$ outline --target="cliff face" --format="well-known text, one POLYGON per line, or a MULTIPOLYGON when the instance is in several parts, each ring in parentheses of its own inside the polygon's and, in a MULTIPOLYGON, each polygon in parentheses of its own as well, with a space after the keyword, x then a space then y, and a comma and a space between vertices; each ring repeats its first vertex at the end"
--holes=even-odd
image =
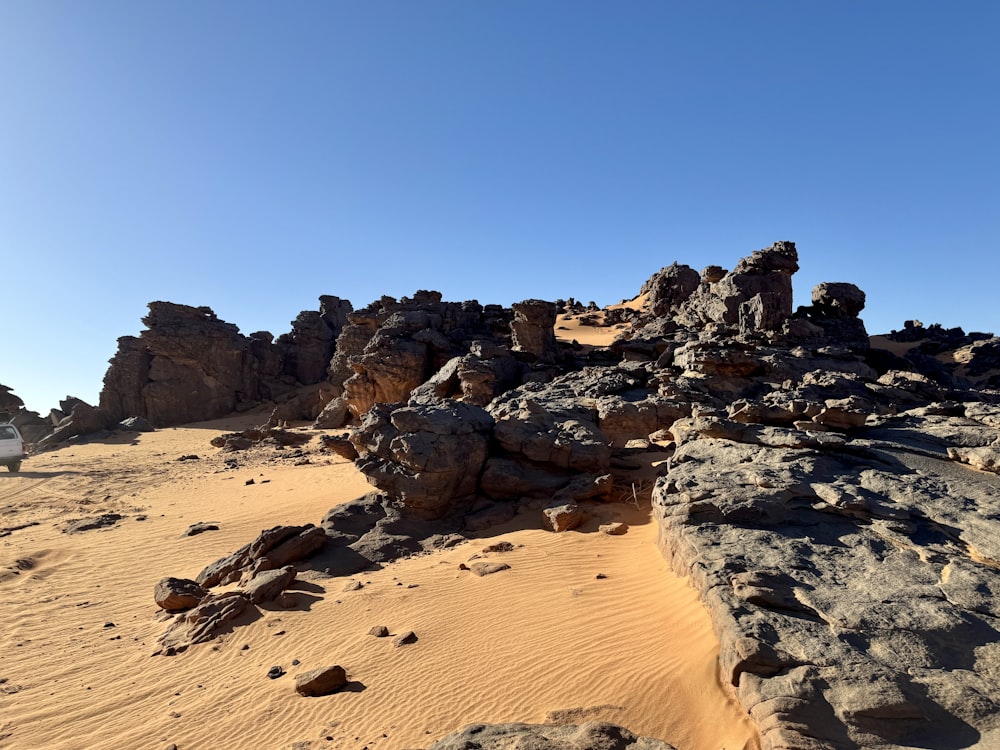
POLYGON ((147 328, 139 337, 123 337, 106 375, 99 406, 114 419, 136 416, 145 417, 156 427, 215 418, 232 412, 242 405, 260 400, 267 391, 267 384, 281 376, 280 359, 270 356, 272 345, 254 346, 261 343, 240 334, 236 326, 222 321, 207 307, 192 307, 163 302, 149 304, 149 314, 142 319, 147 328))

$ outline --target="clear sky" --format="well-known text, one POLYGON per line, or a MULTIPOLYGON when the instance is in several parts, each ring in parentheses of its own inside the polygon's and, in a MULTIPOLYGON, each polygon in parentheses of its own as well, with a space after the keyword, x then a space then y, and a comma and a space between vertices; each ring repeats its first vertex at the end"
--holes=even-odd
POLYGON ((285 333, 300 310, 317 309, 319 294, 336 294, 362 306, 379 297, 436 288, 448 299, 504 303, 530 298, 570 297, 607 304, 635 295, 646 277, 674 260, 694 266, 724 265, 782 238, 797 242, 802 269, 794 280, 799 305, 819 281, 853 281, 869 294, 864 320, 873 334, 901 327, 905 319, 1000 332, 997 290, 1000 242, 1000 5, 993 0, 730 1, 448 0, 217 0, 0 0, 0 259, 2 266, 0 381, 42 414, 69 393, 96 404, 104 373, 122 335, 138 335, 148 301, 208 305, 244 332, 285 333))

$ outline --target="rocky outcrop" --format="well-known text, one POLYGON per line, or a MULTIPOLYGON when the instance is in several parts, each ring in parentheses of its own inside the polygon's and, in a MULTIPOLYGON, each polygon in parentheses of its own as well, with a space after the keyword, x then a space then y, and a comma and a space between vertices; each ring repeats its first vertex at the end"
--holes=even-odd
POLYGON ((8 421, 25 407, 22 399, 12 393, 12 389, 4 385, 0 385, 0 421, 8 421))
POLYGON ((300 383, 306 385, 318 383, 326 379, 328 369, 334 353, 336 339, 341 333, 353 308, 349 301, 330 295, 322 295, 320 299, 320 311, 302 311, 292 323, 292 332, 278 337, 276 344, 283 355, 284 372, 300 383))
POLYGON ((372 484, 400 501, 406 509, 423 517, 433 518, 442 516, 458 504, 469 503, 476 492, 479 474, 486 459, 489 435, 493 425, 493 418, 480 407, 447 399, 415 399, 404 406, 377 406, 366 413, 360 429, 351 437, 360 455, 357 464, 372 484))
POLYGON ((78 436, 92 434, 117 428, 117 421, 104 410, 93 407, 78 399, 74 401, 71 413, 60 421, 51 432, 37 442, 38 447, 42 448, 49 447, 78 436))
MULTIPOLYGON (((528 300, 507 311, 466 303, 444 303, 436 292, 380 302, 346 315, 327 376, 337 396, 324 411, 331 427, 353 418, 350 439, 358 466, 380 491, 332 509, 318 527, 278 527, 202 571, 198 584, 240 583, 240 595, 252 609, 254 593, 294 574, 293 561, 337 576, 452 543, 529 511, 555 532, 580 527, 602 502, 629 488, 641 454, 656 480, 652 501, 664 553, 699 592, 720 641, 720 674, 760 729, 762 749, 963 747, 1000 740, 1000 572, 1000 381, 1000 338, 911 323, 872 349, 861 317, 866 295, 849 282, 819 284, 809 304, 792 312, 791 279, 799 264, 794 244, 781 241, 738 262, 732 272, 713 265, 700 272, 674 263, 644 285, 645 308, 617 318, 627 328, 613 347, 577 353, 550 338, 555 305, 528 300)), ((494 730, 479 725, 444 741, 480 747, 654 747, 616 727, 542 728, 521 726, 494 730)), ((202 638, 219 603, 183 627, 202 638)), ((343 435, 330 441, 330 450, 352 456, 343 435)), ((584 312, 572 299, 564 308, 584 312)))
POLYGON ((737 328, 742 334, 748 334, 779 330, 792 313, 792 290, 791 277, 798 269, 797 247, 791 242, 777 242, 770 247, 756 252, 740 261, 733 270, 714 281, 707 280, 718 276, 710 272, 694 292, 683 301, 672 317, 683 327, 692 328, 715 323, 737 328))
MULTIPOLYGON (((241 335, 236 326, 222 321, 207 307, 192 307, 164 302, 154 302, 149 304, 149 314, 142 320, 148 328, 138 337, 119 338, 119 348, 105 377, 99 408, 117 421, 129 416, 144 416, 156 427, 216 418, 234 412, 237 408, 272 395, 265 384, 280 377, 280 360, 269 361, 253 356, 251 340, 241 335), (276 369, 267 371, 267 363, 276 369)), ((256 339, 257 348, 261 348, 262 341, 256 339)))
POLYGON ((432 744, 428 750, 527 750, 674 750, 673 746, 659 740, 637 736, 623 727, 602 722, 592 722, 579 725, 558 725, 504 724, 490 725, 476 724, 441 739, 432 744))
POLYGON ((993 602, 993 590, 1000 590, 1000 529, 990 520, 1000 512, 1000 486, 959 467, 948 458, 995 436, 995 429, 963 415, 943 416, 926 407, 853 425, 850 435, 830 439, 796 428, 729 423, 719 418, 684 420, 673 428, 679 446, 654 493, 654 509, 661 526, 661 545, 678 573, 690 576, 709 610, 722 647, 719 667, 761 730, 763 748, 938 747, 1000 731, 997 690, 992 676, 1000 667, 1000 609, 993 602))
POLYGON ((554 303, 535 299, 532 299, 513 304, 514 319, 511 323, 511 328, 514 351, 523 353, 539 361, 550 362, 554 360, 556 355, 556 342, 554 331, 557 310, 554 303))
POLYGON ((405 402, 416 388, 440 374, 428 387, 434 395, 456 397, 482 405, 489 395, 514 382, 519 376, 509 352, 510 334, 507 329, 512 313, 496 306, 483 306, 474 301, 458 303, 442 302, 439 292, 419 291, 413 297, 400 300, 385 298, 367 308, 352 313, 337 342, 337 352, 330 365, 330 382, 342 391, 319 417, 327 427, 339 427, 348 419, 358 420, 375 405, 405 402))

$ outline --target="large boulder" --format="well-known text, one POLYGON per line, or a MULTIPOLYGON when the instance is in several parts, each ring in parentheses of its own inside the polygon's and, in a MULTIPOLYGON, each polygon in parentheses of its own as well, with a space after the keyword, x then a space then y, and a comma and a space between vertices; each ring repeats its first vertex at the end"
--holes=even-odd
POLYGON ((355 463, 372 484, 400 500, 404 507, 424 517, 436 517, 444 514, 454 505, 475 496, 478 477, 486 458, 493 417, 477 406, 446 399, 411 400, 406 406, 377 406, 365 415, 361 427, 351 438, 361 457, 355 463))

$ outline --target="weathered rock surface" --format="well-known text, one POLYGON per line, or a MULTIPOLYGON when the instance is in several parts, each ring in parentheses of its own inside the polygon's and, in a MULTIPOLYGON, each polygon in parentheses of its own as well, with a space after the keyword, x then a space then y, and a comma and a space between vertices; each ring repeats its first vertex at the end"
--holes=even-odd
POLYGON ((271 601, 279 597, 290 584, 295 580, 297 573, 295 566, 288 565, 280 568, 260 571, 253 574, 241 588, 245 594, 253 604, 259 604, 271 601))
POLYGON ((961 747, 1000 730, 1000 695, 994 678, 1000 668, 1000 607, 992 601, 1000 587, 1000 483, 950 462, 947 454, 983 439, 982 426, 967 418, 905 415, 882 419, 847 440, 796 447, 760 439, 760 433, 722 435, 709 423, 698 437, 689 435, 673 457, 671 470, 654 491, 654 509, 660 523, 663 549, 678 573, 691 576, 709 610, 722 645, 721 670, 762 731, 763 748, 961 747))
POLYGON ((316 553, 326 544, 327 538, 323 530, 311 524, 303 526, 278 526, 261 532, 256 539, 233 553, 207 566, 196 578, 197 583, 206 588, 239 581, 242 575, 253 565, 255 572, 283 567, 289 563, 304 559, 316 553))
POLYGON ((639 737, 622 727, 602 722, 592 722, 579 725, 537 725, 523 724, 471 725, 460 731, 436 741, 427 750, 674 750, 673 746, 659 740, 639 737))
POLYGON ((165 632, 158 639, 161 648, 153 655, 172 655, 183 652, 192 645, 212 640, 232 626, 234 621, 251 607, 249 599, 240 592, 229 592, 216 595, 211 594, 193 609, 178 614, 165 632))
POLYGON ((514 350, 528 355, 540 361, 552 361, 556 355, 556 342, 554 331, 557 311, 554 303, 540 300, 532 299, 513 304, 514 318, 511 324, 514 350))
POLYGON ((428 399, 424 401, 415 400, 402 407, 376 407, 367 413, 360 429, 351 438, 362 457, 356 462, 372 484, 400 500, 405 508, 424 517, 441 517, 455 504, 471 498, 476 492, 478 477, 487 455, 488 437, 493 424, 493 418, 480 407, 447 399, 428 399))

